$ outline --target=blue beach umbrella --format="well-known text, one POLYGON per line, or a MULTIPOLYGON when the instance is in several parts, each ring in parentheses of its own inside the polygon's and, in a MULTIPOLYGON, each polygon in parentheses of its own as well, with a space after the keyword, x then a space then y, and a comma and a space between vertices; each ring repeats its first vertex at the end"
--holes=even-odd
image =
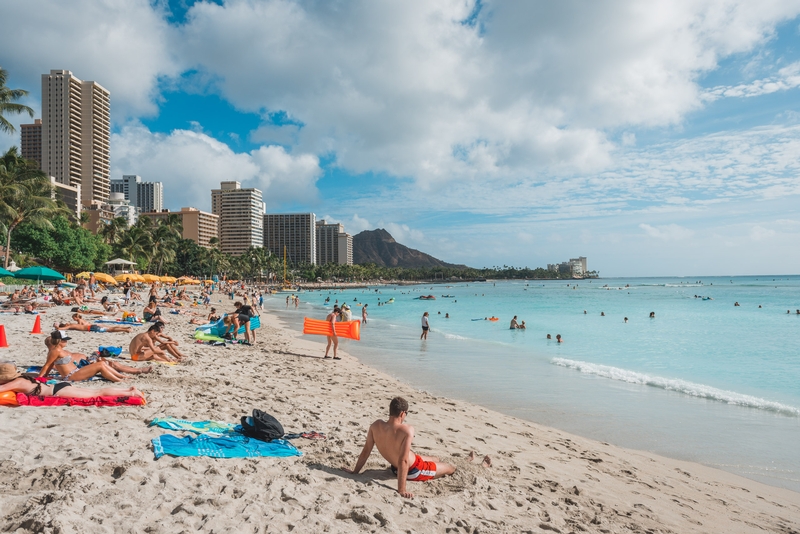
POLYGON ((0 268, 0 277, 15 277, 14 273, 7 270, 3 268, 0 268))
POLYGON ((62 280, 66 278, 63 275, 49 268, 40 266, 30 267, 17 271, 13 276, 18 279, 25 279, 41 281, 47 281, 62 280))

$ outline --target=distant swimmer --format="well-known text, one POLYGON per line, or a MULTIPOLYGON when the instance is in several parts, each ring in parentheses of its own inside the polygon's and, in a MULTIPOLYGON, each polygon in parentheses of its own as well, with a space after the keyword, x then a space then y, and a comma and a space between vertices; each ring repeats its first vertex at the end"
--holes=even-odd
POLYGON ((626 317, 624 317, 624 323, 627 323, 628 322, 628 318, 626 317))
POLYGON ((601 316, 605 316, 604 312, 601 311, 601 315, 600 313, 601 316))
POLYGON ((519 325, 517 321, 517 316, 515 315, 512 319, 510 323, 510 329, 518 329, 519 327, 519 325))
POLYGON ((447 319, 451 318, 449 317, 449 313, 446 313, 445 316, 446 320, 447 319))
POLYGON ((655 318, 655 312, 650 312, 649 317, 651 318, 655 318))
POLYGON ((525 321, 523 320, 519 326, 518 328, 521 329, 526 329, 525 321))
POLYGON ((587 311, 585 310, 584 309, 583 314, 587 314, 587 311))
POLYGON ((550 340, 551 339, 552 339, 551 335, 549 334, 547 334, 546 339, 550 340))
POLYGON ((558 343, 562 343, 563 342, 562 338, 560 334, 557 334, 556 337, 556 339, 558 343))
POLYGON ((761 309, 762 307, 763 306, 759 305, 758 308, 761 309))
POLYGON ((734 307, 739 307, 740 305, 738 302, 738 301, 734 303, 734 307))

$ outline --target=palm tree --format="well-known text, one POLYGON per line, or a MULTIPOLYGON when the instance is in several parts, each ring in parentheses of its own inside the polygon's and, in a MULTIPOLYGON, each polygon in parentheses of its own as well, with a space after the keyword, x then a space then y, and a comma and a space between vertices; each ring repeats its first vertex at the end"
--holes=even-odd
POLYGON ((39 227, 54 228, 50 220, 60 214, 65 213, 52 198, 52 187, 46 174, 39 170, 36 162, 26 160, 20 157, 16 147, 11 147, 0 159, 0 218, 6 239, 6 249, 4 261, 4 267, 8 267, 12 233, 20 223, 25 222, 39 227))
MULTIPOLYGON (((170 224, 171 221, 175 225, 175 221, 163 220, 155 229, 152 233, 152 249, 151 260, 156 266, 156 274, 160 275, 164 265, 175 261, 176 253, 175 248, 181 236, 181 234, 176 227, 170 224)), ((180 225, 180 219, 176 223, 180 225)))
POLYGON ((126 217, 117 217, 113 219, 101 229, 101 234, 108 244, 115 244, 122 232, 128 228, 128 223, 126 217))
POLYGON ((16 131, 12 124, 3 116, 7 114, 16 114, 27 113, 33 118, 34 113, 33 108, 13 102, 28 94, 28 92, 20 89, 11 89, 5 86, 8 72, 0 66, 0 132, 12 134, 16 131))
POLYGON ((117 251, 120 256, 137 262, 138 265, 144 269, 149 262, 150 256, 149 251, 152 251, 152 241, 149 233, 136 224, 121 236, 117 244, 117 251))

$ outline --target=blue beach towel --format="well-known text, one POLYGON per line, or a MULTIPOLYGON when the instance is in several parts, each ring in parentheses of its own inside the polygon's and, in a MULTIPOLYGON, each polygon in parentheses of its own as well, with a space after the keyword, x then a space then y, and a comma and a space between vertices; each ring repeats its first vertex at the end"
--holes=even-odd
MULTIPOLYGON (((195 331, 200 331, 205 334, 209 334, 213 336, 220 336, 224 333, 226 328, 223 319, 221 319, 214 323, 198 326, 195 331)), ((255 316, 250 318, 250 329, 253 330, 260 328, 260 316, 255 316)), ((244 334, 245 330, 245 326, 241 326, 237 332, 237 335, 244 334)))
POLYGON ((208 433, 180 438, 173 435, 167 434, 151 439, 156 460, 165 454, 178 457, 201 456, 220 458, 284 457, 295 456, 302 456, 301 452, 289 443, 283 440, 277 440, 266 442, 248 438, 240 434, 221 435, 208 433))
POLYGON ((219 434, 237 433, 241 426, 215 421, 192 421, 182 420, 172 417, 156 417, 151 422, 149 426, 156 426, 172 430, 179 430, 193 432, 199 434, 212 432, 219 434))

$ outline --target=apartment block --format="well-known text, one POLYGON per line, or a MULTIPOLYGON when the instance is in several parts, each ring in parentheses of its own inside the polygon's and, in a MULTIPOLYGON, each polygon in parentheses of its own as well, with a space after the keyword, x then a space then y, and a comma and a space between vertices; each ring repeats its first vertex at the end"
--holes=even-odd
POLYGON ((67 70, 51 70, 49 74, 42 75, 41 169, 59 183, 74 187, 81 185, 82 206, 104 203, 110 196, 110 93, 97 82, 80 80, 67 70))
POLYGON ((53 187, 52 198, 63 201, 64 203, 70 211, 70 217, 77 221, 80 220, 80 215, 82 207, 81 200, 81 193, 80 184, 74 187, 57 182, 54 177, 50 177, 51 184, 53 187))
POLYGON ((42 168, 42 123, 41 119, 35 119, 34 124, 21 124, 21 156, 25 159, 37 162, 39 170, 42 168))
POLYGON ((316 215, 312 213, 300 213, 296 214, 264 214, 263 221, 264 246, 273 254, 283 258, 285 249, 288 260, 292 265, 317 263, 316 232, 316 215))
POLYGON ((88 214, 88 221, 82 226, 95 234, 99 233, 103 227, 107 225, 116 217, 112 206, 106 203, 93 203, 88 206, 84 205, 82 208, 82 212, 88 214))
POLYGON ((122 180, 114 179, 110 180, 110 189, 111 193, 122 193, 125 199, 129 201, 132 205, 138 207, 142 213, 159 212, 163 210, 163 182, 143 182, 140 176, 134 175, 123 175, 122 180))
POLYGON ((180 211, 176 212, 167 210, 163 210, 156 212, 141 213, 140 217, 148 217, 154 220, 154 222, 167 219, 171 215, 176 215, 180 216, 183 229, 181 238, 191 240, 203 247, 210 247, 209 242, 211 238, 218 238, 219 217, 217 215, 199 210, 193 207, 183 207, 180 211))
POLYGON ((334 263, 348 265, 353 265, 353 239, 351 235, 346 233, 343 225, 338 223, 333 224, 329 224, 323 219, 316 223, 317 265, 323 265, 329 263, 334 263))
POLYGON ((120 217, 125 218, 128 228, 136 223, 140 215, 140 211, 138 207, 131 204, 130 201, 125 199, 123 193, 112 192, 108 201, 108 204, 114 212, 116 218, 120 217))
POLYGON ((240 255, 251 247, 263 247, 263 218, 265 206, 262 200, 262 192, 254 188, 241 188, 241 184, 236 181, 225 181, 220 183, 220 188, 212 190, 212 212, 219 217, 219 230, 220 250, 233 255, 240 255))

